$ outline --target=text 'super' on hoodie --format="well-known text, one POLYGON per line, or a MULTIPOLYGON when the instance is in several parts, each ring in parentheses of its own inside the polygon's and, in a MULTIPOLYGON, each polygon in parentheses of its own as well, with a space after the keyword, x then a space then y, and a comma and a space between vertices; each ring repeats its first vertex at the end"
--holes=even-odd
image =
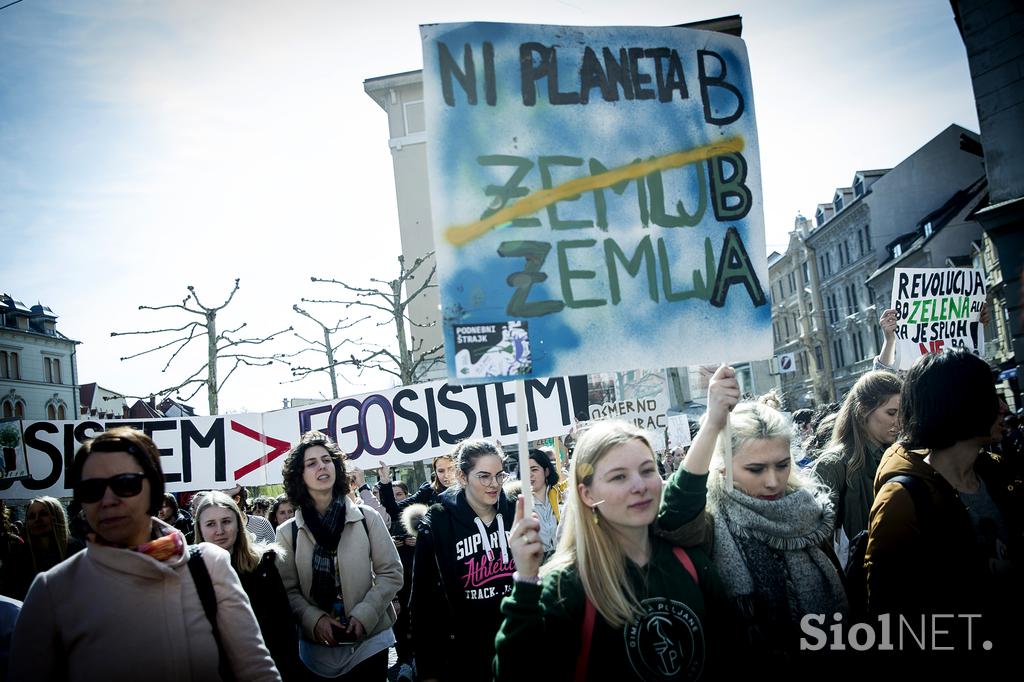
POLYGON ((410 605, 418 673, 421 678, 437 677, 448 680, 472 680, 489 679, 495 638, 501 622, 500 605, 502 598, 511 592, 515 566, 508 543, 515 508, 502 491, 499 495, 496 517, 486 525, 471 508, 462 489, 449 489, 439 497, 439 502, 430 508, 419 527, 414 563, 413 588, 410 605))

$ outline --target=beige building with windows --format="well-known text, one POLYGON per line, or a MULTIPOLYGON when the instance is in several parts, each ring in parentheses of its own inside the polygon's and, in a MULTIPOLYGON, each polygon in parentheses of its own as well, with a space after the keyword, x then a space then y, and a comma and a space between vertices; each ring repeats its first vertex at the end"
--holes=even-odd
POLYGON ((0 419, 75 419, 78 412, 76 349, 78 342, 63 335, 56 328, 57 316, 47 307, 39 304, 29 307, 7 294, 0 294, 0 419))

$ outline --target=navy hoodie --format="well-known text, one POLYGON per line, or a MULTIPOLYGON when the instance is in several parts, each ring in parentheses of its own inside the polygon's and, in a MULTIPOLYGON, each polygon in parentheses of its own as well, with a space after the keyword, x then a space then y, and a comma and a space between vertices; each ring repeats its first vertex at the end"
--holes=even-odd
POLYGON ((514 504, 501 492, 497 505, 497 515, 486 527, 469 505, 464 490, 450 488, 438 497, 439 501, 429 509, 420 525, 415 551, 410 609, 418 675, 421 679, 432 678, 474 681, 490 679, 495 637, 502 621, 500 606, 503 597, 511 593, 515 567, 508 544, 514 513, 514 504))

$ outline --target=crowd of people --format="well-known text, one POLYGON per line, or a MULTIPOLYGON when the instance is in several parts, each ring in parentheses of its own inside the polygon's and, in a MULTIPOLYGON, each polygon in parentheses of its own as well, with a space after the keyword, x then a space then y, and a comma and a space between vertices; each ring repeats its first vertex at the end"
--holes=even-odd
POLYGON ((30 502, 20 529, 1 506, 0 621, 11 628, 9 679, 436 680, 606 679, 671 680, 719 679, 779 666, 797 676, 827 668, 833 678, 877 670, 919 672, 996 669, 1009 659, 1022 631, 1014 610, 1022 601, 1022 438, 1019 423, 997 394, 986 362, 963 350, 924 356, 904 375, 882 368, 863 374, 838 406, 785 414, 774 395, 744 398, 734 370, 723 364, 710 379, 707 408, 687 448, 657 454, 646 432, 622 421, 582 424, 568 448, 529 449, 527 479, 513 479, 500 443, 468 439, 431 463, 431 480, 413 492, 381 462, 374 487, 328 436, 307 432, 283 459, 283 496, 249 499, 245 487, 197 493, 186 506, 165 490, 159 450, 144 433, 124 427, 102 433, 79 448, 68 474, 74 494, 70 514, 59 500, 43 496, 30 502), (870 647, 862 628, 874 628, 870 647), (398 662, 388 670, 392 646, 398 662))

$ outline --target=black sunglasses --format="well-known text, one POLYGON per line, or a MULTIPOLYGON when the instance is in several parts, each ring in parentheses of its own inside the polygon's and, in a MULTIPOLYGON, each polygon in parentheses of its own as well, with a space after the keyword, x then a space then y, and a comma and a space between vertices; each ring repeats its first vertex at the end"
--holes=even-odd
POLYGON ((144 481, 146 477, 144 473, 127 473, 107 478, 95 478, 83 480, 73 486, 75 499, 82 503, 94 503, 102 499, 108 486, 116 496, 123 498, 136 496, 141 493, 144 481))

